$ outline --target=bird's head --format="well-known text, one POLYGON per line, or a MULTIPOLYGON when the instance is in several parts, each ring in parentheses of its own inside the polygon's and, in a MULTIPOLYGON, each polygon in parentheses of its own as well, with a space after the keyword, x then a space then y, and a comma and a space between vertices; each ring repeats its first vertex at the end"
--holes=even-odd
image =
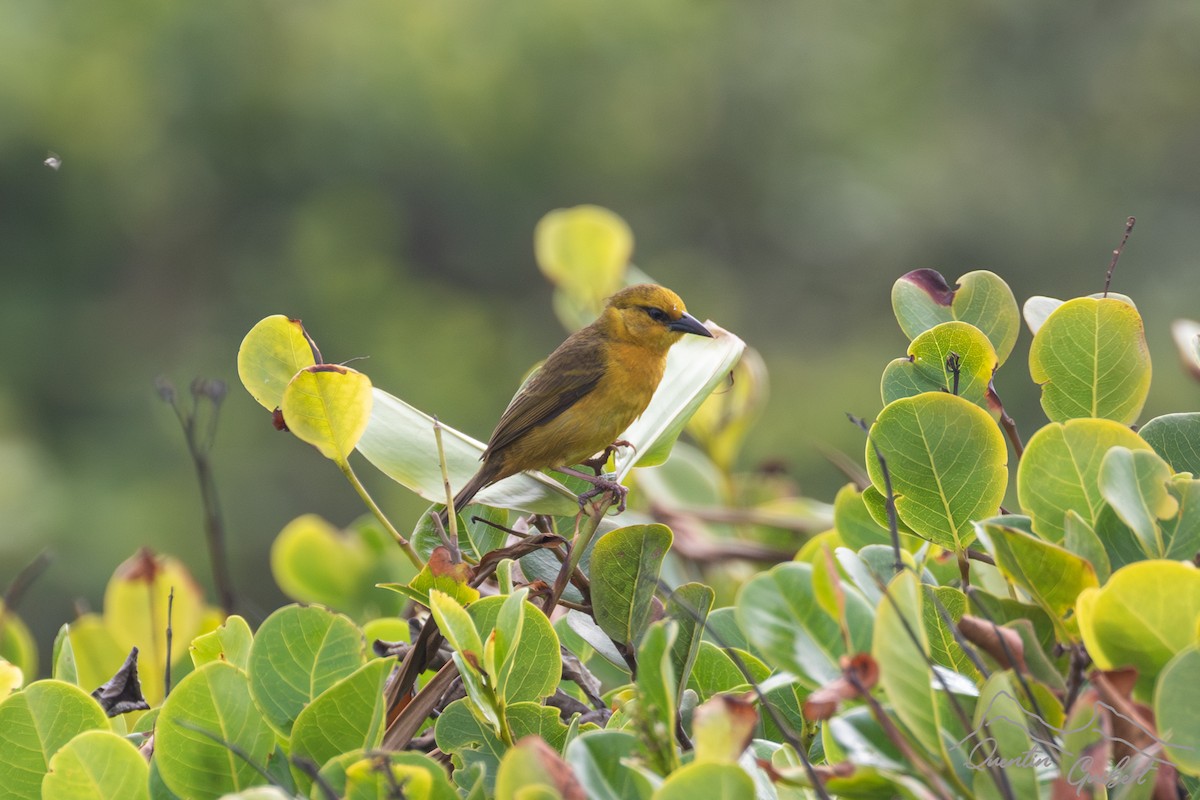
POLYGON ((712 334, 705 326, 687 312, 682 299, 674 292, 664 287, 651 284, 640 284, 623 289, 610 297, 599 323, 608 335, 638 343, 664 352, 686 332, 711 338, 712 334))

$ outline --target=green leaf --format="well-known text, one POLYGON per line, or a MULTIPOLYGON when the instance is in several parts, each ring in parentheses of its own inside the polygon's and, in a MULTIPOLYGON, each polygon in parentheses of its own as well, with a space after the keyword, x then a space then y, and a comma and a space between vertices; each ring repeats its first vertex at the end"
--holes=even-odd
POLYGON ((1117 445, 1131 449, 1150 449, 1148 445, 1126 427, 1116 422, 1098 419, 1082 419, 1046 425, 1031 437, 1019 464, 1017 474, 1017 491, 1021 507, 1032 519, 1033 530, 1041 537, 1054 542, 1063 540, 1066 511, 1073 510, 1094 529, 1105 503, 1099 484, 1100 469, 1104 457, 1110 448, 1117 445))
POLYGON ((983 522, 978 526, 986 547, 996 560, 996 565, 1007 578, 1024 590, 1050 613, 1060 617, 1074 607, 1078 595, 1084 590, 1098 586, 1095 570, 1088 561, 1063 548, 995 520, 983 522))
POLYGON ((978 797, 1000 797, 992 776, 985 767, 990 759, 1005 760, 1004 772, 1013 796, 1019 798, 1039 798, 1038 780, 1034 767, 1029 765, 1036 758, 1048 758, 1031 739, 1026 727, 1027 713, 1018 700, 1011 671, 998 671, 993 673, 981 689, 973 722, 975 731, 979 732, 979 746, 972 748, 968 740, 961 745, 967 752, 967 763, 973 770, 973 786, 978 797), (986 736, 981 731, 986 723, 988 731, 986 736))
POLYGON ((906 571, 897 575, 887 587, 891 600, 886 597, 880 601, 875 618, 874 634, 870 651, 879 664, 880 676, 879 682, 896 715, 910 734, 932 754, 945 754, 941 733, 949 724, 941 709, 929 662, 931 650, 923 623, 924 596, 916 576, 912 572, 906 571), (909 630, 917 637, 916 644, 910 637, 909 630))
POLYGON ((273 613, 262 623, 251 645, 248 670, 252 694, 264 717, 273 728, 285 736, 289 735, 294 721, 304 707, 328 688, 360 667, 365 661, 363 634, 347 617, 316 607, 286 606, 273 613))
POLYGON ((635 681, 637 689, 636 725, 649 756, 649 762, 659 774, 668 774, 678 767, 679 757, 676 748, 676 720, 678 684, 671 662, 671 650, 677 634, 677 627, 673 620, 664 620, 649 626, 637 650, 638 671, 635 681))
POLYGON ((0 700, 0 754, 0 789, 6 797, 40 799, 43 778, 54 755, 76 736, 90 730, 108 731, 111 727, 104 712, 96 701, 76 686, 57 680, 36 681, 0 700))
POLYGON ((1074 510, 1068 510, 1065 516, 1065 532, 1061 545, 1067 550, 1079 556, 1092 565, 1099 584, 1105 583, 1111 573, 1110 561, 1103 542, 1092 527, 1074 510))
MULTIPOLYGON (((793 562, 778 565, 769 571, 756 576, 743 586, 736 603, 738 624, 768 660, 793 673, 806 688, 815 689, 841 676, 840 657, 848 654, 839 623, 821 609, 815 598, 811 565, 793 562)), ((853 652, 867 651, 872 639, 873 615, 870 607, 857 592, 846 591, 846 610, 853 652)))
POLYGON ((866 453, 866 467, 876 490, 883 493, 886 485, 872 443, 879 448, 886 460, 895 496, 897 514, 916 534, 943 547, 961 551, 975 538, 971 522, 997 514, 1007 485, 1007 449, 998 426, 985 411, 962 398, 947 394, 928 393, 899 400, 885 407, 870 430, 866 453))
POLYGON ((154 757, 163 783, 175 794, 194 800, 213 798, 266 782, 254 766, 264 767, 275 745, 275 738, 262 712, 252 700, 246 673, 229 664, 214 662, 201 667, 186 677, 174 688, 161 709, 156 727, 154 757))
POLYGON ((537 223, 534 235, 534 251, 539 268, 550 281, 571 295, 597 304, 620 288, 633 250, 633 234, 626 222, 611 210, 593 205, 581 205, 572 208, 550 211, 537 223))
POLYGON ((570 743, 566 748, 565 759, 585 789, 589 800, 648 800, 652 793, 652 788, 646 778, 626 764, 645 757, 645 753, 636 736, 625 731, 605 730, 582 735, 570 743))
MULTIPOLYGON (((476 561, 491 551, 504 546, 508 537, 507 531, 509 512, 505 509, 473 503, 458 511, 458 545, 463 553, 476 561)), ((444 504, 436 504, 420 517, 409 539, 420 556, 426 560, 435 548, 443 544, 442 537, 434 526, 431 514, 434 510, 444 508, 444 504)))
POLYGON ((247 622, 241 616, 232 615, 223 622, 220 627, 194 639, 189 648, 194 665, 198 667, 216 661, 227 662, 243 670, 248 669, 250 648, 253 640, 253 635, 247 622))
MULTIPOLYGON (((450 704, 438 719, 435 728, 436 741, 439 749, 454 756, 457 776, 459 769, 479 764, 486 768, 485 785, 493 788, 500 761, 508 748, 487 725, 479 720, 464 698, 450 704)), ((566 745, 568 727, 560 721, 557 709, 535 703, 516 703, 506 708, 506 718, 514 742, 528 735, 538 735, 553 748, 559 751, 566 745)))
MULTIPOLYGON (((70 626, 64 624, 59 629, 52 646, 52 664, 51 677, 55 679, 78 685, 79 681, 73 646, 69 636, 70 626)), ((4 692, 0 697, 6 696, 4 692)))
POLYGON ((955 320, 966 322, 981 330, 990 341, 1001 363, 1007 359, 1015 344, 1020 325, 1020 317, 1015 297, 1006 283, 994 273, 982 270, 968 272, 961 277, 952 289, 939 273, 931 269, 920 269, 909 273, 897 280, 892 289, 892 305, 901 328, 910 340, 939 324, 955 320))
POLYGON ((1098 667, 1106 670, 1134 666, 1139 673, 1133 696, 1143 702, 1149 702, 1157 676, 1169 660, 1197 641, 1197 626, 1200 621, 1200 571, 1193 566, 1174 561, 1157 560, 1135 563, 1117 570, 1103 588, 1084 591, 1077 600, 1076 611, 1080 631, 1088 652, 1098 667))
MULTIPOLYGON (((869 545, 880 545, 891 546, 891 536, 888 528, 876 521, 865 501, 862 493, 852 483, 844 486, 837 493, 834 503, 834 525, 843 544, 851 550, 858 551, 869 545)), ((909 534, 901 533, 901 546, 906 549, 915 549, 923 542, 909 534)), ((871 486, 869 491, 876 491, 871 486)))
POLYGON ((821 728, 821 739, 827 759, 832 763, 850 761, 857 765, 869 765, 900 772, 905 769, 905 758, 867 706, 860 706, 845 711, 825 722, 821 728))
POLYGON ((319 357, 314 344, 299 320, 293 320, 281 315, 273 315, 263 319, 249 331, 239 347, 237 358, 238 374, 244 386, 254 399, 270 412, 281 406, 285 388, 299 370, 318 364, 319 357))
POLYGON ((329 687, 300 712, 293 726, 290 747, 291 757, 303 757, 316 764, 322 764, 341 753, 360 748, 371 750, 377 748, 382 740, 386 702, 383 693, 384 685, 395 663, 393 659, 374 659, 353 673, 329 687))
POLYGON ((478 664, 482 664, 483 650, 483 642, 469 614, 455 599, 445 593, 435 589, 430 591, 430 608, 440 631, 450 645, 458 652, 470 655, 478 664))
POLYGON ((682 698, 682 691, 686 688, 701 643, 705 622, 715 598, 715 590, 703 584, 693 582, 677 587, 667 601, 665 608, 665 615, 677 623, 677 635, 671 651, 672 665, 680 690, 679 702, 682 698))
POLYGON ((1189 473, 1177 475, 1166 487, 1179 506, 1178 513, 1171 519, 1163 521, 1162 530, 1164 541, 1164 557, 1168 559, 1192 559, 1200 549, 1200 480, 1195 480, 1188 477, 1189 473))
POLYGON ((499 736, 502 725, 501 712, 494 688, 485 678, 485 646, 470 615, 452 596, 435 589, 429 592, 430 609, 440 631, 454 651, 453 657, 469 701, 471 710, 499 736))
POLYGON ((1179 512, 1179 501, 1167 491, 1171 478, 1171 467, 1151 450, 1133 450, 1118 446, 1110 449, 1101 462, 1099 477, 1101 494, 1137 537, 1144 553, 1150 558, 1165 557, 1165 548, 1159 521, 1173 518, 1179 512))
POLYGON ((110 731, 93 730, 79 734, 57 752, 51 760, 48 773, 42 783, 41 797, 57 800, 148 800, 148 763, 131 742, 110 731))
POLYGON ((979 329, 967 323, 954 321, 940 324, 918 335, 910 344, 907 358, 898 358, 889 363, 883 373, 881 388, 884 404, 928 392, 953 392, 981 407, 994 418, 998 418, 999 410, 989 403, 989 388, 993 374, 999 364, 991 343, 979 329), (958 368, 957 389, 955 393, 956 379, 949 363, 952 358, 957 360, 958 368))
POLYGON ((672 541, 671 531, 663 524, 629 526, 615 530, 599 538, 593 550, 589 574, 595 619, 607 635, 631 648, 638 642, 649 621, 651 605, 662 563, 672 541))
MULTIPOLYGON (((524 588, 503 599, 493 632, 496 671, 492 673, 493 684, 499 698, 507 705, 525 701, 539 701, 554 694, 561 678, 561 662, 558 638, 550 621, 542 612, 526 600, 528 590, 524 588)), ((489 632, 481 629, 480 634, 486 638, 489 632)))
POLYGON ((1166 414, 1152 419, 1140 428, 1138 433, 1171 467, 1177 473, 1186 472, 1200 478, 1200 412, 1166 414))
POLYGON ((286 424, 294 435, 317 448, 323 456, 340 464, 344 463, 359 441, 366 429, 371 413, 373 398, 371 383, 367 375, 339 365, 323 364, 304 368, 294 376, 284 391, 281 407, 286 424))
MULTIPOLYGON (((701 701, 707 700, 716 694, 731 692, 748 684, 747 679, 739 669, 730 654, 711 642, 702 641, 686 688, 693 689, 701 701)), ((772 671, 760 660, 746 651, 735 648, 731 651, 738 656, 751 674, 751 678, 756 682, 763 682, 772 671)))
POLYGON ((700 797, 710 800, 743 800, 755 796, 755 787, 750 775, 738 765, 707 762, 690 764, 672 773, 653 795, 653 800, 694 800, 700 797))
POLYGON ((1057 422, 1080 418, 1106 418, 1129 425, 1137 419, 1149 391, 1151 368, 1141 317, 1133 305, 1111 298, 1076 298, 1066 302, 1051 313, 1034 337, 1029 356, 1031 378, 1042 387, 1042 407, 1051 420, 1057 422))
POLYGON ((1161 671, 1154 693, 1154 709, 1159 738, 1164 742, 1167 753, 1175 764, 1183 771, 1195 775, 1200 775, 1200 714, 1195 713, 1200 706, 1200 683, 1195 679, 1200 673, 1200 645, 1193 645, 1182 650, 1172 658, 1161 671))
MULTIPOLYGON (((1026 302, 1023 308, 1023 314, 1028 327, 1031 333, 1036 335, 1048 317, 1065 302, 1061 300, 1043 296, 1032 296, 1026 302)), ((1094 293, 1087 296, 1096 299, 1109 298, 1118 300, 1136 308, 1134 301, 1129 296, 1114 292, 1094 293)))
POLYGON ((923 606, 923 623, 930 646, 930 653, 933 661, 954 671, 974 678, 978 678, 978 673, 970 659, 959 644, 940 612, 938 602, 948 612, 953 624, 958 622, 966 611, 967 601, 965 594, 956 588, 945 586, 922 586, 925 596, 923 606))

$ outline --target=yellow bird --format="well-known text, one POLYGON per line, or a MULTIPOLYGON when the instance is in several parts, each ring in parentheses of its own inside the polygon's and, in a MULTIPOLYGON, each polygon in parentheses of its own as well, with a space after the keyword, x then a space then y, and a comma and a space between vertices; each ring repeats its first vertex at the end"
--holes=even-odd
MULTIPOLYGON (((580 499, 620 487, 600 477, 600 469, 615 443, 616 437, 644 412, 663 377, 668 349, 686 333, 712 337, 711 332, 687 312, 681 297, 665 287, 643 284, 622 289, 611 297, 597 320, 567 338, 517 393, 501 417, 481 458, 483 465, 453 499, 454 511, 462 510, 482 488, 522 471, 550 468, 585 479, 597 487, 580 499), (570 469, 574 464, 586 464, 595 470, 596 478, 570 469), (602 460, 589 460, 603 450, 602 460)), ((441 514, 445 523, 448 509, 441 514)))

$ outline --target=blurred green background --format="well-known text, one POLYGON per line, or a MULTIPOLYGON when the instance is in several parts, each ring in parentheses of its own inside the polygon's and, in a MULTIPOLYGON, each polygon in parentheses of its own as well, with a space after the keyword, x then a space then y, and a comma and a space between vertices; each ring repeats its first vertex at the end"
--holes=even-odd
MULTIPOLYGON (((532 256, 532 228, 547 210, 587 202, 612 207, 634 228, 637 266, 683 294, 693 312, 733 330, 763 353, 773 382, 769 409, 748 440, 742 464, 782 459, 807 493, 829 501, 844 479, 822 459, 821 446, 862 454, 862 436, 842 415, 877 413, 879 371, 907 345, 889 311, 890 284, 910 268, 935 267, 952 281, 968 269, 991 268, 1010 282, 1020 302, 1034 294, 1068 297, 1097 291, 1128 214, 1139 218, 1113 287, 1135 297, 1145 317, 1157 373, 1144 416, 1196 408, 1200 392, 1181 375, 1167 332, 1172 318, 1197 315, 1200 238, 1200 4, 1176 1, 1051 3, 1022 0, 945 3, 559 0, 330 3, 6 0, 0 7, 0 326, 6 362, 0 382, 0 585, 45 547, 57 556, 20 608, 45 646, 79 599, 96 608, 112 568, 142 544, 181 556, 211 589, 198 494, 177 422, 152 388, 159 373, 184 388, 195 375, 229 382, 214 458, 238 587, 252 623, 281 601, 265 562, 271 538, 294 516, 314 511, 344 525, 363 511, 350 487, 316 451, 272 430, 268 417, 238 385, 233 362, 242 335, 268 313, 301 317, 329 360, 356 358, 376 384, 484 439, 524 371, 563 338, 532 256)), ((1026 332, 997 386, 1026 437, 1044 422, 1025 366, 1026 332)), ((361 473, 403 529, 425 504, 364 466, 361 473)))

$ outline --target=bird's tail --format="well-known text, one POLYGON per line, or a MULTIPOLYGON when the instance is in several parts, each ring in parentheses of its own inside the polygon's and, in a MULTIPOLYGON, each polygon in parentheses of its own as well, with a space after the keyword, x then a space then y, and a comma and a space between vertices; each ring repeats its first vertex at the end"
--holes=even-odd
MULTIPOLYGON (((452 508, 455 513, 468 505, 477 493, 496 479, 485 464, 454 497, 452 508)), ((441 512, 441 521, 444 527, 447 525, 451 507, 448 507, 441 512)))

